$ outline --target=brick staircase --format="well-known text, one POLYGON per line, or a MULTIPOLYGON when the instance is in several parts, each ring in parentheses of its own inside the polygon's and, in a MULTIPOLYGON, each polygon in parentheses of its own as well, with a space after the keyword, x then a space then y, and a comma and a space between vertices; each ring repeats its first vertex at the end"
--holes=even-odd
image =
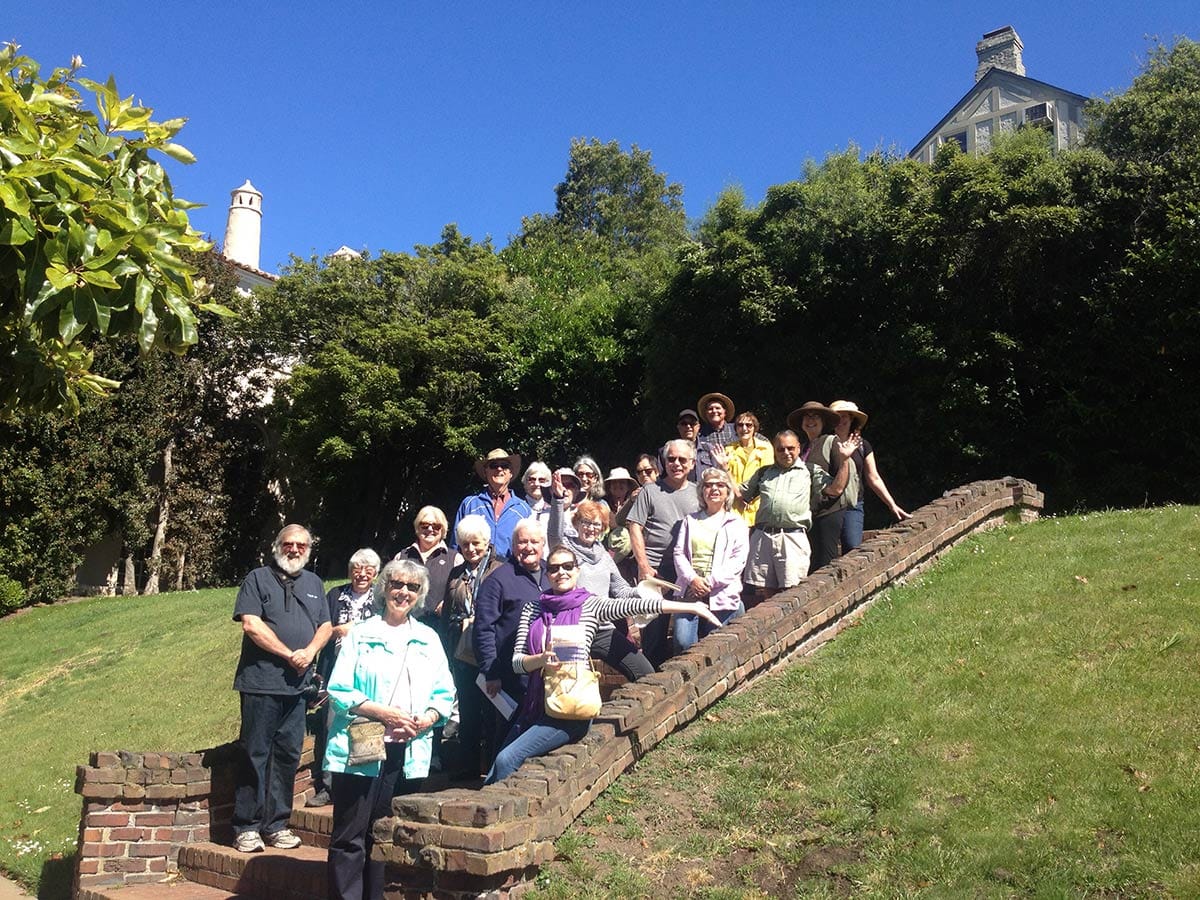
MULTIPOLYGON (((300 795, 288 825, 303 840, 303 845, 295 850, 279 850, 268 847, 264 852, 247 854, 237 852, 232 846, 232 834, 226 829, 216 835, 222 842, 199 842, 183 845, 178 854, 178 873, 171 881, 128 885, 119 887, 82 889, 77 895, 78 900, 227 900, 324 900, 327 896, 326 863, 332 825, 332 806, 307 808, 300 795)), ((444 775, 432 774, 426 782, 429 789, 438 790, 449 786, 444 775)))
POLYGON ((295 850, 267 849, 260 853, 246 854, 237 852, 228 843, 201 842, 182 846, 178 858, 178 875, 173 881, 132 885, 116 888, 80 890, 78 900, 153 900, 158 897, 173 900, 217 900, 225 898, 239 898, 261 900, 323 900, 327 897, 326 860, 332 821, 332 807, 308 808, 297 806, 288 824, 305 843, 295 850))

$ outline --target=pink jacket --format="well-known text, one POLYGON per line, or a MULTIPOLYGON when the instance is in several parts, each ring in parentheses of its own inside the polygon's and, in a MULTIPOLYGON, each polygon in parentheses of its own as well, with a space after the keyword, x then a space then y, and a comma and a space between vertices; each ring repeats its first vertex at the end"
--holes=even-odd
MULTIPOLYGON (((710 574, 706 580, 711 589, 708 601, 710 609, 715 611, 736 609, 741 599, 742 583, 741 576, 747 562, 749 545, 749 530, 742 518, 733 511, 719 513, 723 518, 718 528, 710 574)), ((673 557, 677 576, 677 586, 682 593, 696 576, 691 564, 691 524, 699 516, 692 514, 682 520, 678 537, 674 545, 673 557)))

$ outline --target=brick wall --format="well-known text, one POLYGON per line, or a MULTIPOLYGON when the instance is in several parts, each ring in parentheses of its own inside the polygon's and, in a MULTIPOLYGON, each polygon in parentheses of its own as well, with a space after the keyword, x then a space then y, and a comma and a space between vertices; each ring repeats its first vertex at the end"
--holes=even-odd
MULTIPOLYGON (((661 672, 615 690, 583 740, 527 762, 505 782, 478 790, 451 790, 396 798, 392 816, 375 823, 376 855, 388 862, 388 896, 516 897, 531 887, 539 866, 554 859, 553 841, 619 776, 672 731, 692 721, 723 696, 774 665, 832 636, 848 616, 860 613, 883 587, 927 565, 970 533, 999 524, 1011 509, 1025 522, 1037 516, 1045 498, 1032 483, 1013 478, 977 482, 949 491, 902 523, 870 535, 863 545, 793 588, 760 605, 665 664, 661 672)), ((78 772, 77 792, 84 798, 76 888, 160 880, 174 870, 181 846, 203 840, 228 840, 236 746, 229 744, 199 753, 96 753, 78 772)), ((296 787, 298 799, 310 792, 307 768, 302 768, 296 787)), ((302 766, 312 761, 310 741, 306 743, 302 766)))
POLYGON ((393 803, 393 817, 375 823, 376 854, 389 863, 390 898, 436 893, 440 896, 516 896, 530 888, 538 867, 554 858, 553 842, 617 777, 674 730, 687 724, 736 687, 822 635, 835 633, 838 622, 864 605, 883 587, 928 563, 973 532, 999 524, 1009 509, 1019 510, 1022 521, 1036 516, 1044 499, 1032 483, 1010 478, 973 483, 949 492, 897 526, 878 532, 862 545, 794 588, 767 601, 665 664, 662 671, 616 690, 583 740, 527 762, 505 782, 474 791, 448 791, 399 797, 393 803))
MULTIPOLYGON (((207 750, 189 753, 114 751, 93 752, 87 766, 78 766, 75 790, 83 799, 75 880, 76 892, 113 885, 161 881, 178 870, 177 859, 183 845, 214 840, 230 841, 234 780, 240 757, 238 744, 229 743, 207 750)), ((311 739, 307 737, 296 784, 298 800, 311 793, 311 778, 307 766, 312 760, 311 739)))

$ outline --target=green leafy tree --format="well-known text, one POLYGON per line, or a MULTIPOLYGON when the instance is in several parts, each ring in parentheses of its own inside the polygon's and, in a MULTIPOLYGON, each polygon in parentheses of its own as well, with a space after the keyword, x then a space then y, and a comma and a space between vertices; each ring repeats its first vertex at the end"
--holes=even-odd
POLYGON ((10 44, 0 49, 0 414, 18 409, 78 411, 77 388, 99 393, 115 385, 92 371, 94 341, 108 336, 133 335, 143 353, 155 349, 181 351, 196 342, 196 310, 205 291, 181 253, 206 249, 204 239, 190 227, 187 211, 192 205, 174 197, 168 176, 152 155, 158 152, 182 162, 192 162, 191 153, 173 141, 185 120, 152 121, 152 110, 120 96, 111 77, 103 85, 78 77, 80 59, 42 79, 39 65, 10 44), (93 95, 97 112, 85 110, 79 87, 93 95))
POLYGON ((265 355, 291 374, 280 385, 268 428, 280 441, 278 476, 291 515, 311 523, 322 539, 321 566, 336 572, 356 547, 374 546, 381 551, 411 539, 410 519, 417 506, 433 501, 451 513, 472 482, 470 463, 484 443, 510 439, 502 386, 514 361, 509 346, 511 324, 502 314, 509 287, 507 272, 489 243, 475 243, 448 225, 439 244, 417 247, 412 255, 386 252, 375 258, 293 261, 273 291, 260 295, 257 307, 239 327, 257 335, 265 355))

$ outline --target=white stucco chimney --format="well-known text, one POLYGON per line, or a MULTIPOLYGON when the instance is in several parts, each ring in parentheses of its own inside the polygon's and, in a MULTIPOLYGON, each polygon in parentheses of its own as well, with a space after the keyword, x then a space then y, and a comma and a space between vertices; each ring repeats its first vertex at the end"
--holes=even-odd
POLYGON ((262 210, 262 195, 247 179, 242 186, 232 191, 223 248, 225 258, 259 270, 262 210))
POLYGON ((978 63, 975 78, 977 83, 992 67, 1024 76, 1026 71, 1022 59, 1023 44, 1019 36, 1011 26, 1004 27, 984 34, 976 46, 978 63))

